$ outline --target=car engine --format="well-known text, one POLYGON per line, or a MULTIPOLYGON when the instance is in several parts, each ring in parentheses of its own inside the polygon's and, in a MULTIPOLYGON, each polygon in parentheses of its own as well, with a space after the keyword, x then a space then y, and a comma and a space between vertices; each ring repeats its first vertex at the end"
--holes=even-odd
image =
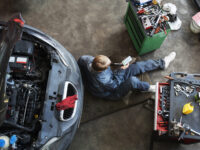
POLYGON ((32 144, 37 137, 38 133, 41 128, 40 122, 42 117, 42 110, 44 102, 49 69, 51 68, 50 62, 51 58, 50 52, 44 47, 39 44, 30 42, 30 41, 21 40, 16 43, 9 61, 9 65, 7 69, 7 82, 6 91, 8 99, 8 107, 6 119, 0 129, 0 133, 6 136, 10 137, 14 135, 18 138, 17 143, 13 147, 13 149, 28 149, 27 146, 28 144, 32 144))

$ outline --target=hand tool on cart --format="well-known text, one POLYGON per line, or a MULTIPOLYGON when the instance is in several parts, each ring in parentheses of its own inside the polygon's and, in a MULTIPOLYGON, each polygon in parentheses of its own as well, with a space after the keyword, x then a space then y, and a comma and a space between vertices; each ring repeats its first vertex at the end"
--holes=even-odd
POLYGON ((161 26, 164 31, 164 32, 167 36, 167 33, 165 25, 162 23, 161 26))
POLYGON ((179 139, 177 140, 179 140, 183 139, 184 135, 189 132, 194 134, 200 136, 200 133, 191 128, 188 124, 184 123, 182 123, 182 117, 181 117, 179 122, 178 122, 174 119, 175 120, 171 121, 171 123, 173 126, 172 130, 173 130, 175 136, 179 136, 179 139))
POLYGON ((177 84, 174 86, 175 92, 180 92, 182 93, 187 97, 191 96, 185 92, 179 84, 177 84))
POLYGON ((174 80, 175 79, 169 76, 168 76, 163 77, 170 80, 174 80))
POLYGON ((157 33, 161 30, 160 26, 158 26, 155 31, 154 33, 156 34, 157 33))
POLYGON ((184 136, 186 132, 189 132, 194 134, 200 136, 200 133, 191 128, 188 124, 184 124, 180 126, 179 127, 181 131, 182 129, 182 132, 180 136, 179 135, 179 140, 183 139, 184 136))
POLYGON ((160 13, 159 15, 156 22, 153 27, 153 31, 152 29, 150 36, 154 36, 153 35, 157 27, 159 22, 162 15, 160 13))
POLYGON ((138 9, 137 14, 142 14, 146 12, 144 8, 143 8, 139 10, 138 9))
POLYGON ((194 96, 195 99, 195 103, 196 101, 199 105, 200 107, 200 92, 196 92, 198 93, 194 96))

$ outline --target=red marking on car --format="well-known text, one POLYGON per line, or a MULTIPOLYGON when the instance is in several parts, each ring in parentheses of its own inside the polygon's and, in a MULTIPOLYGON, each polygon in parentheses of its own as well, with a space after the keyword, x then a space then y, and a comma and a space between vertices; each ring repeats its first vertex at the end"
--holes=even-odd
POLYGON ((69 96, 60 102, 56 104, 56 108, 59 110, 66 110, 64 109, 74 108, 75 106, 75 102, 78 98, 77 95, 72 95, 74 96, 69 96))
POLYGON ((24 22, 21 20, 17 18, 16 18, 14 19, 13 20, 13 21, 20 24, 20 26, 24 27, 22 26, 24 26, 24 22))
POLYGON ((22 62, 18 61, 15 63, 26 64, 28 62, 22 62))
POLYGON ((25 57, 17 57, 16 63, 25 64, 27 63, 27 58, 25 57))

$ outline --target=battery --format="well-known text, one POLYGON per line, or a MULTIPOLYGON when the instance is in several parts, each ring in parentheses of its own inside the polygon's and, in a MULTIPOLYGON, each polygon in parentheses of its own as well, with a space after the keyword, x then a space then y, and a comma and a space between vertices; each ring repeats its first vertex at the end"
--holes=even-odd
POLYGON ((21 56, 19 55, 28 56, 32 56, 34 51, 34 47, 33 43, 28 41, 22 40, 21 40, 17 42, 14 47, 13 52, 14 55, 18 55, 21 56))
POLYGON ((11 56, 9 60, 9 63, 10 69, 14 71, 15 72, 27 72, 29 69, 29 58, 25 56, 11 56))

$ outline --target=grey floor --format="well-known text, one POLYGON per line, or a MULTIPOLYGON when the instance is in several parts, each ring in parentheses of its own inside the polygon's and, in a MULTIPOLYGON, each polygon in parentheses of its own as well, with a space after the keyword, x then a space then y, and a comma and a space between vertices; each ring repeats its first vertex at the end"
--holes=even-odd
MULTIPOLYGON (((200 73, 200 68, 199 61, 200 51, 199 47, 200 43, 200 36, 190 32, 189 25, 192 17, 197 11, 192 2, 187 0, 164 0, 164 2, 173 2, 178 8, 178 14, 183 23, 180 31, 171 32, 160 49, 138 58, 123 22, 123 17, 126 11, 127 5, 126 0, 58 0, 1 0, 0 5, 0 20, 6 20, 14 13, 21 11, 24 18, 27 24, 37 28, 48 34, 57 40, 74 55, 77 60, 83 54, 97 55, 101 54, 118 57, 124 57, 128 55, 134 56, 139 59, 146 60, 150 58, 156 59, 163 57, 172 51, 177 51, 177 58, 170 66, 167 70, 161 71, 155 71, 139 77, 142 79, 154 83, 158 81, 162 82, 167 81, 162 77, 172 72, 177 72, 200 73)), ((86 90, 85 95, 85 102, 81 125, 69 150, 147 150, 149 147, 151 134, 153 127, 153 113, 147 109, 142 105, 132 106, 144 100, 150 96, 149 94, 139 93, 134 93, 128 96, 123 100, 116 102, 107 101, 93 97, 86 90)), ((155 150, 161 149, 182 150, 199 149, 200 144, 185 145, 170 143, 155 143, 155 150)))

